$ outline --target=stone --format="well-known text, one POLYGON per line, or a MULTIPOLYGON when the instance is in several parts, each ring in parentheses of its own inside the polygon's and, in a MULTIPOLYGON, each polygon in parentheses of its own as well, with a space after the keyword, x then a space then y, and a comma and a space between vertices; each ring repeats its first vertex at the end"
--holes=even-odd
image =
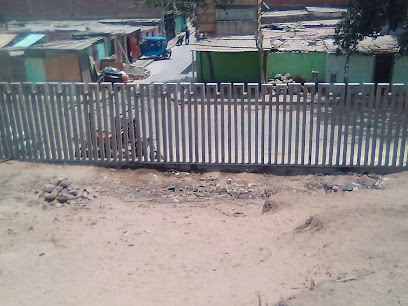
POLYGON ((282 74, 276 74, 275 77, 275 79, 280 80, 282 78, 282 74))
POLYGON ((55 186, 55 185, 50 184, 46 184, 43 188, 44 192, 50 193, 54 190, 55 186))
POLYGON ((333 192, 338 192, 339 191, 339 187, 337 186, 333 186, 332 189, 333 192))
POLYGON ((283 76, 287 79, 291 79, 292 78, 290 73, 287 73, 283 76))
POLYGON ((69 199, 68 196, 64 195, 60 195, 56 198, 59 203, 66 203, 68 200, 69 199))
POLYGON ((227 179, 227 184, 230 185, 232 184, 232 179, 230 178, 227 179))
POLYGON ((78 195, 78 191, 76 190, 73 190, 69 191, 69 194, 75 197, 79 196, 78 195))
POLYGON ((50 194, 46 193, 44 196, 44 199, 49 202, 54 201, 58 195, 59 191, 56 189, 54 189, 50 194))
POLYGON ((59 186, 60 186, 64 188, 66 188, 71 184, 68 179, 64 178, 60 183, 59 186))

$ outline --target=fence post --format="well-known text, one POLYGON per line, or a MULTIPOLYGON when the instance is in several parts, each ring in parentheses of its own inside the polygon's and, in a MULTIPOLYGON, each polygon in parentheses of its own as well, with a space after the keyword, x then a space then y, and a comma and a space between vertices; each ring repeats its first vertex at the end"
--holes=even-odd
MULTIPOLYGON (((164 94, 163 91, 163 86, 165 86, 161 83, 155 83, 153 86, 154 101, 155 117, 156 142, 157 146, 157 162, 161 162, 162 152, 161 145, 163 142, 160 136, 160 114, 161 112, 163 116, 163 110, 161 107, 161 102, 159 105, 159 96, 161 100, 164 94)), ((164 153, 164 148, 163 151, 164 153)))
POLYGON ((9 90, 8 83, 2 82, 0 84, 0 130, 2 149, 2 155, 6 158, 13 158, 14 154, 12 146, 12 139, 10 133, 10 123, 8 119, 7 110, 6 94, 7 94, 9 90))
POLYGON ((258 123, 259 117, 258 113, 259 99, 259 83, 249 83, 248 86, 248 164, 252 164, 253 160, 254 160, 255 164, 259 164, 259 155, 258 157, 259 150, 258 146, 259 144, 259 140, 258 138, 259 134, 258 127, 259 129, 258 123), (252 158, 252 102, 254 99, 255 113, 255 119, 254 117, 255 122, 254 129, 255 127, 254 134, 255 138, 253 144, 254 142, 254 147, 255 159, 252 158))

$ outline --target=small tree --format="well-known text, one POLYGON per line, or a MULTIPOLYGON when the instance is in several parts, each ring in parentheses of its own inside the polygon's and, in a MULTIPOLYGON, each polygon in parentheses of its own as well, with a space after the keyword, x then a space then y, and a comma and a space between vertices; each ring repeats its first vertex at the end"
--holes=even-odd
POLYGON ((400 30, 398 35, 401 48, 401 52, 408 52, 408 0, 357 0, 355 4, 351 5, 341 19, 336 28, 334 39, 336 44, 345 52, 345 57, 344 82, 348 83, 348 75, 350 55, 355 51, 358 44, 365 37, 371 35, 377 35, 385 31, 389 33, 398 29, 400 30))

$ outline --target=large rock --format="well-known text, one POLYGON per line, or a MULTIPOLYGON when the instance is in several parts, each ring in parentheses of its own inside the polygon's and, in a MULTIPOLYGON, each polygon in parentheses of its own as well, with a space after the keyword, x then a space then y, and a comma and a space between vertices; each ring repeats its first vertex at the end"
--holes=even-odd
POLYGON ((70 187, 68 186, 71 184, 69 180, 65 178, 60 182, 59 186, 63 187, 64 188, 70 187))
POLYGON ((46 184, 43 188, 44 192, 50 193, 54 190, 55 186, 55 185, 50 184, 46 184))
POLYGON ((60 195, 56 198, 59 203, 66 203, 68 200, 69 199, 68 196, 61 194, 63 195, 60 195))

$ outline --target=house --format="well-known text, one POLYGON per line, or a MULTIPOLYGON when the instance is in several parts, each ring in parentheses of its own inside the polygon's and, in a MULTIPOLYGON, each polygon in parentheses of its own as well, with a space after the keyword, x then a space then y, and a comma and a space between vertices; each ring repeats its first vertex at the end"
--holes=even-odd
MULTIPOLYGON (((298 76, 305 81, 332 82, 343 82, 344 78, 345 56, 334 43, 333 37, 335 28, 332 20, 322 20, 297 23, 286 23, 279 24, 280 29, 263 29, 262 33, 264 38, 263 49, 268 52, 267 71, 268 78, 272 79, 277 74, 289 73, 294 77, 298 76), (313 80, 313 74, 317 74, 317 78, 313 80)), ((363 83, 368 82, 408 82, 408 77, 403 72, 407 66, 408 58, 400 54, 397 39, 392 35, 381 35, 377 37, 368 37, 358 44, 356 51, 350 56, 349 75, 349 82, 363 83)))

